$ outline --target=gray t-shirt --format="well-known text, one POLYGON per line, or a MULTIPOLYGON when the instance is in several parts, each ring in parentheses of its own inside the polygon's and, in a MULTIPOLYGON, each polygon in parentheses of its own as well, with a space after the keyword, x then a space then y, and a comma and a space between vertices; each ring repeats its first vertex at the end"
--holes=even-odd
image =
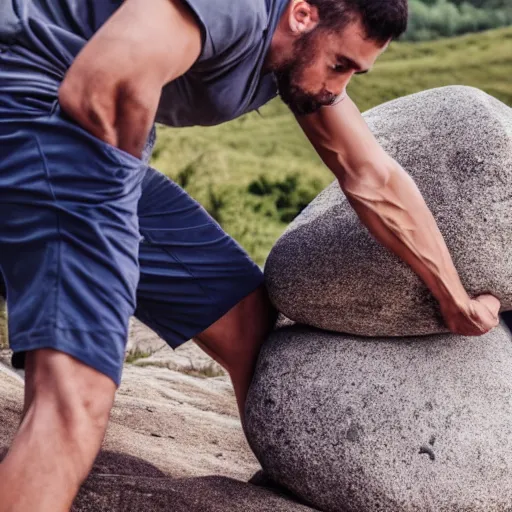
MULTIPOLYGON (((289 0, 185 0, 199 21, 203 37, 203 45, 200 58, 186 74, 164 87, 156 121, 172 126, 216 125, 258 108, 277 95, 277 88, 272 74, 262 75, 262 66, 278 21, 289 0)), ((27 67, 28 72, 33 74, 33 87, 28 90, 48 96, 54 94, 63 75, 79 51, 122 2, 122 0, 0 0, 0 44, 16 45, 33 53, 41 65, 27 67)))

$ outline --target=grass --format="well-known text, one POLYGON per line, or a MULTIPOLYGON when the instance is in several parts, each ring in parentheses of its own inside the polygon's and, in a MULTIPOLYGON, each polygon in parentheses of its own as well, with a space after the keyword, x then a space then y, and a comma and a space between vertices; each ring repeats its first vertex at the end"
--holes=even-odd
POLYGON ((147 351, 143 351, 138 348, 135 349, 130 351, 126 354, 125 359, 125 363, 130 364, 132 364, 143 359, 149 358, 152 354, 152 352, 147 351))
POLYGON ((144 360, 136 362, 136 366, 141 367, 152 367, 163 368, 187 375, 204 379, 226 376, 226 372, 217 364, 213 361, 209 363, 201 365, 195 365, 191 363, 187 366, 176 365, 172 362, 158 361, 142 361, 144 360))
POLYGON ((496 97, 507 104, 512 106, 512 88, 509 83, 512 72, 512 27, 426 43, 402 43, 392 45, 382 57, 372 73, 364 77, 355 77, 350 90, 351 95, 361 109, 365 110, 379 104, 405 95, 440 86, 459 84, 475 86, 496 97))
MULTIPOLYGON (((194 197, 199 200, 227 231, 239 241, 259 264, 263 263, 271 247, 286 225, 276 203, 276 196, 255 197, 249 191, 254 184, 262 179, 282 183, 291 178, 297 181, 299 191, 311 190, 311 198, 334 178, 320 161, 300 130, 292 116, 278 99, 261 109, 261 114, 253 113, 218 127, 174 129, 161 127, 153 161, 154 166, 180 183, 194 197)), ((425 43, 393 43, 369 75, 354 78, 349 90, 350 95, 362 111, 395 98, 423 90, 446 85, 460 84, 476 86, 512 106, 512 88, 509 83, 512 72, 512 27, 482 33, 425 43)))

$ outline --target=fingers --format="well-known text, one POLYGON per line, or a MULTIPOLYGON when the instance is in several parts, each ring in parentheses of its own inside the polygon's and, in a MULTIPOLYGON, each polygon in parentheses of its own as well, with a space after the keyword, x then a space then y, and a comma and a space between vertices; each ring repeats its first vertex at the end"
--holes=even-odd
POLYGON ((475 300, 486 306, 490 313, 497 318, 501 307, 500 301, 495 297, 491 295, 482 295, 475 298, 475 300))
POLYGON ((466 335, 475 336, 483 335, 494 328, 499 324, 499 317, 500 303, 498 299, 491 295, 482 295, 472 300, 471 316, 474 323, 475 330, 466 335))
POLYGON ((500 301, 495 297, 489 294, 485 294, 470 300, 465 307, 455 311, 448 309, 443 312, 446 324, 452 333, 467 336, 479 336, 488 332, 497 326, 499 322, 500 301))

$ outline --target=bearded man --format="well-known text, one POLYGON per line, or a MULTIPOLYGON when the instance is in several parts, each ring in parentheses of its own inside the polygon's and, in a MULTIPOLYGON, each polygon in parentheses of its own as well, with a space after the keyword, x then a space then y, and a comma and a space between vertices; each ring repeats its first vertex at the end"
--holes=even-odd
POLYGON ((279 94, 286 102, 322 159, 333 172, 358 215, 376 238, 410 265, 437 298, 447 326, 457 334, 480 335, 497 325, 498 301, 490 296, 470 298, 464 289, 433 218, 411 178, 377 143, 345 89, 353 74, 366 73, 389 43, 407 28, 407 0, 96 0, 4 0, 0 7, 0 268, 5 282, 9 312, 10 342, 15 362, 26 367, 25 415, 6 458, 0 466, 0 512, 66 511, 90 469, 102 441, 116 389, 120 381, 129 317, 134 314, 174 347, 192 338, 229 371, 243 420, 244 404, 260 345, 271 328, 275 317, 266 295, 261 272, 240 247, 180 187, 147 166, 154 120, 174 127, 221 124, 260 107, 279 94))

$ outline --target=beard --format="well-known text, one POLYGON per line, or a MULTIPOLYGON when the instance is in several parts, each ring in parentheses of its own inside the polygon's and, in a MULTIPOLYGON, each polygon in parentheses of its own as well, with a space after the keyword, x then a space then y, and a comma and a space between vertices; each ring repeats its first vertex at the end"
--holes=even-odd
POLYGON ((332 105, 336 100, 337 96, 325 90, 318 93, 313 93, 309 92, 300 86, 300 82, 306 73, 308 68, 317 56, 317 46, 318 38, 314 30, 296 41, 294 45, 294 57, 280 65, 274 70, 279 95, 283 101, 295 115, 302 116, 314 113, 324 106, 332 105))

